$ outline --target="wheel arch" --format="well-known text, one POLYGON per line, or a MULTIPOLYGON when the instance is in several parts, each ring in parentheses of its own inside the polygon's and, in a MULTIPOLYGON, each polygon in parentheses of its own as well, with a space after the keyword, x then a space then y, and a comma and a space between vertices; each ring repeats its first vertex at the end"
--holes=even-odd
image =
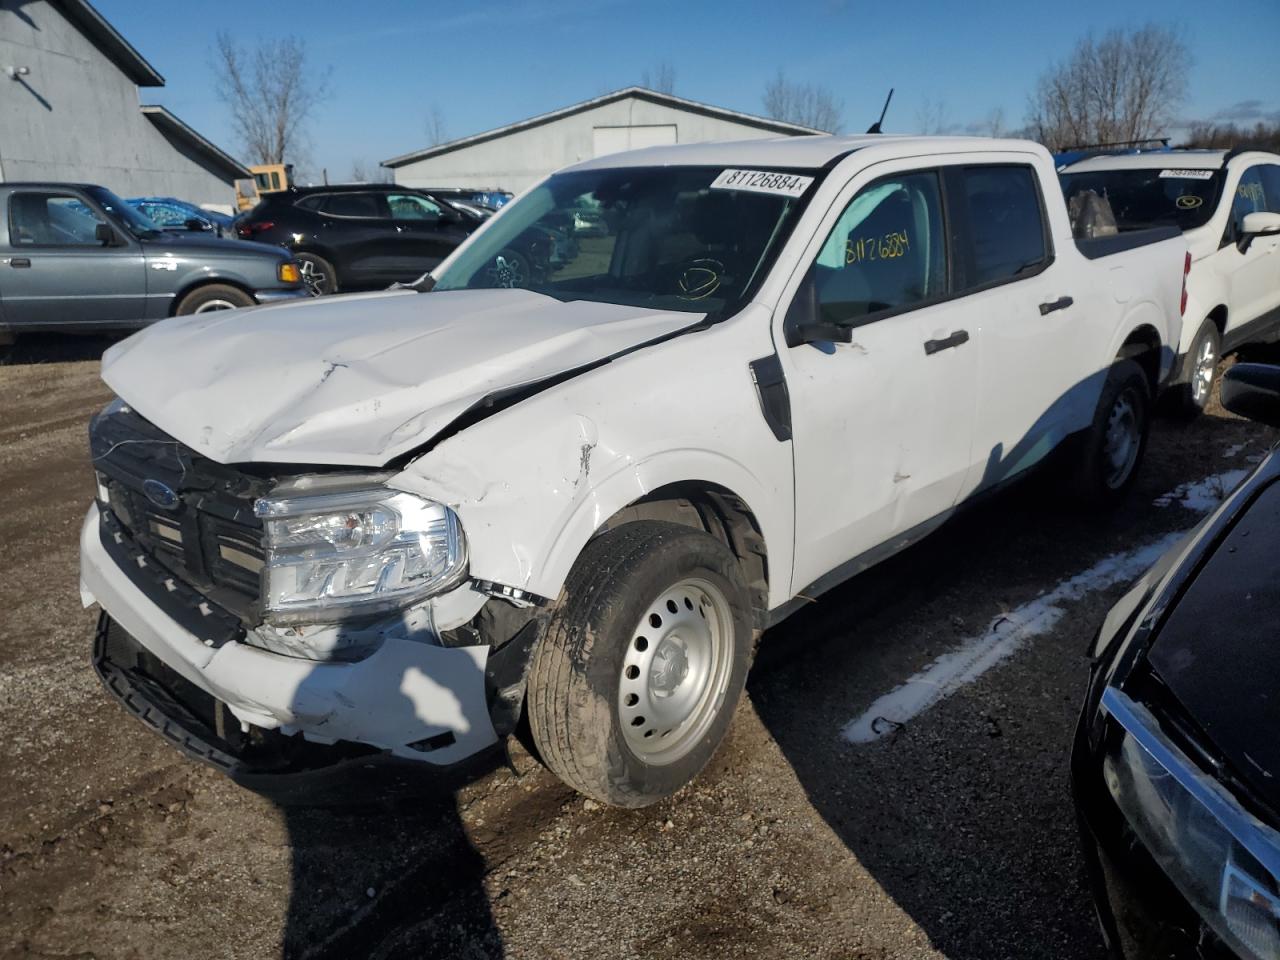
POLYGON ((254 296, 253 289, 241 278, 224 276, 215 274, 204 274, 186 281, 175 293, 169 303, 168 316, 175 316, 180 305, 190 294, 204 287, 217 285, 231 287, 240 291, 253 300, 254 296))
POLYGON ((1116 352, 1115 359, 1131 359, 1138 363, 1146 375, 1153 396, 1157 392, 1167 369, 1166 363, 1173 359, 1165 357, 1166 348, 1156 327, 1148 323, 1140 323, 1128 333, 1116 352))

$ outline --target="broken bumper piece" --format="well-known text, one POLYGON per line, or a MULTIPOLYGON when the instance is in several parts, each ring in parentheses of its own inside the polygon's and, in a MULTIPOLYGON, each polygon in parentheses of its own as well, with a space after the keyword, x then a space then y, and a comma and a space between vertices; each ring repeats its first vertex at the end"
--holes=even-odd
POLYGON ((494 744, 497 738, 488 711, 485 678, 488 647, 449 647, 392 637, 370 656, 355 663, 315 662, 268 652, 234 641, 211 645, 180 625, 157 605, 106 550, 96 506, 89 511, 81 535, 81 586, 84 603, 98 602, 103 611, 95 640, 94 664, 105 686, 129 710, 191 756, 221 769, 242 782, 309 772, 330 763, 364 768, 389 761, 414 767, 455 765, 494 744))

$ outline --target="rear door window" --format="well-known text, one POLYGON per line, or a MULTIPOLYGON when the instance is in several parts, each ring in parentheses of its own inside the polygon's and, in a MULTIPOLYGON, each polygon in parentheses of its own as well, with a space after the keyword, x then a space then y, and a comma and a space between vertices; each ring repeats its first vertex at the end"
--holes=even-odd
POLYGON ((321 209, 325 214, 338 217, 372 219, 386 216, 377 195, 369 193, 335 193, 327 196, 321 209))
POLYGON ((960 201, 964 206, 970 237, 970 263, 966 286, 973 287, 1006 281, 1036 272, 1049 262, 1050 256, 1043 207, 1035 173, 1031 167, 1018 165, 993 165, 963 168, 959 173, 962 186, 960 201))

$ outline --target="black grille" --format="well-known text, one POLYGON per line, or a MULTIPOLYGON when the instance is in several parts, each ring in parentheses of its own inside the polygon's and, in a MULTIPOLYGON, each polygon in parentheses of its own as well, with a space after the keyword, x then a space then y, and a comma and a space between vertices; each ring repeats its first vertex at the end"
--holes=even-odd
POLYGON ((106 506, 122 532, 135 542, 138 548, 186 584, 246 622, 257 622, 263 557, 261 521, 253 515, 253 502, 268 491, 271 481, 203 458, 133 412, 117 411, 96 417, 90 428, 91 449, 100 484, 107 490, 106 506), (166 502, 165 489, 176 493, 176 502, 166 502))

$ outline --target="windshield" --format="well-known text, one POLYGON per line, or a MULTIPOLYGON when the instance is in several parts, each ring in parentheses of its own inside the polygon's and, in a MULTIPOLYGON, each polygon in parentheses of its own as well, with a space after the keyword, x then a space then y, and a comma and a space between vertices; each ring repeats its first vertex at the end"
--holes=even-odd
POLYGON ((1179 169, 1170 167, 1095 171, 1067 174, 1061 177, 1065 197, 1069 204, 1074 195, 1090 190, 1109 201, 1119 230, 1123 232, 1152 227, 1174 225, 1185 231, 1208 223, 1215 209, 1222 182, 1222 171, 1203 169, 1179 169))
POLYGON ((667 167, 593 170, 558 174, 511 204, 511 209, 476 235, 472 243, 436 278, 435 291, 505 287, 524 288, 565 301, 588 300, 709 314, 737 301, 749 290, 791 228, 801 196, 814 180, 812 176, 784 173, 734 176, 720 167, 667 167))
POLYGON ((123 224, 136 239, 153 239, 164 235, 153 222, 110 191, 102 187, 92 186, 86 188, 86 192, 114 218, 123 224))

